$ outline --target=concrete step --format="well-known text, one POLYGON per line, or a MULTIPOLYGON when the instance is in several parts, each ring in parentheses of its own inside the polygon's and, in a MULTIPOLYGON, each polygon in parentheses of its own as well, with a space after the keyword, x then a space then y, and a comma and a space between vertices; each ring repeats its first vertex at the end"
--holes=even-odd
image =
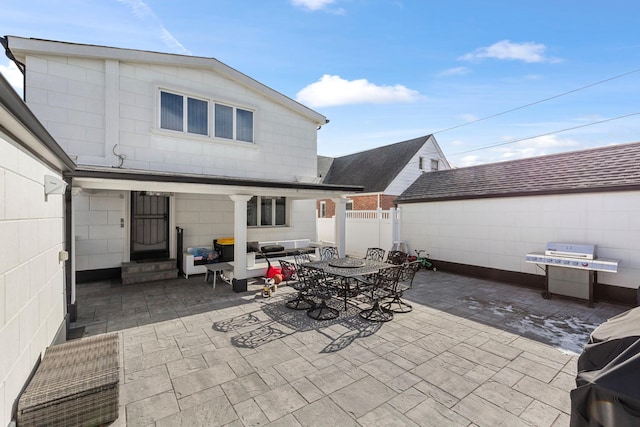
POLYGON ((178 273, 176 266, 176 259, 159 259, 161 260, 135 261, 122 263, 122 271, 121 276, 123 284, 130 284, 147 282, 160 280, 173 279, 177 277, 178 273))
POLYGON ((167 259, 147 261, 134 261, 123 263, 121 264, 123 274, 127 274, 144 273, 167 270, 171 270, 176 268, 176 259, 170 258, 172 259, 167 259))
POLYGON ((124 285, 147 282, 157 281, 161 280, 174 279, 178 277, 178 268, 172 269, 166 269, 146 272, 142 272, 126 273, 123 271, 121 279, 122 279, 122 284, 124 285))

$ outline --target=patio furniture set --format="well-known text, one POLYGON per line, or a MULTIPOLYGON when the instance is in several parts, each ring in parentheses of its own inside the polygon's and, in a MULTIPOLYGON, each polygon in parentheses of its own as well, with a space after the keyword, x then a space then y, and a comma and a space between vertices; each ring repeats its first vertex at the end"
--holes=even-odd
POLYGON ((337 248, 328 246, 319 248, 319 260, 312 262, 308 254, 298 253, 294 255, 294 261, 279 260, 285 283, 298 291, 296 297, 286 302, 287 307, 296 310, 305 310, 308 316, 317 320, 329 320, 337 318, 340 310, 327 303, 334 298, 340 298, 346 312, 350 303, 359 304, 365 299, 369 306, 360 310, 359 314, 362 318, 376 322, 386 322, 392 320, 395 313, 405 313, 412 310, 411 305, 402 299, 403 292, 412 286, 413 279, 420 265, 417 261, 409 262, 407 253, 399 251, 389 251, 385 259, 386 250, 378 248, 369 248, 364 258, 347 257, 339 258, 337 248))

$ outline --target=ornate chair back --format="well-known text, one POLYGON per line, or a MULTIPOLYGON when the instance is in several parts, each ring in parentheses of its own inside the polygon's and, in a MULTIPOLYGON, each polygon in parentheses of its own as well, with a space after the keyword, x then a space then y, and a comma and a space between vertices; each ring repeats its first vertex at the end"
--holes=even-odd
POLYGON ((294 258, 296 265, 301 265, 299 264, 307 263, 311 261, 310 256, 308 253, 303 253, 297 250, 294 254, 294 258))
POLYGON ((404 263, 406 261, 408 254, 402 251, 395 251, 393 250, 388 252, 387 258, 387 262, 393 264, 399 265, 404 263))
POLYGON ((421 266, 420 261, 412 261, 412 262, 405 264, 402 269, 399 278, 398 282, 402 284, 405 289, 411 288, 415 275, 421 266))
POLYGON ((375 277, 374 284, 374 288, 377 290, 390 290, 394 289, 398 282, 403 269, 403 265, 398 265, 388 268, 380 269, 375 277))
POLYGON ((288 285, 289 280, 294 280, 297 278, 296 275, 296 268, 295 264, 289 261, 283 260, 279 260, 283 277, 283 279, 286 283, 288 285))
POLYGON ((385 254, 385 250, 380 248, 376 248, 372 247, 373 248, 368 248, 365 255, 365 259, 377 261, 382 262, 384 259, 385 254))
POLYGON ((319 248, 319 253, 321 261, 322 260, 328 260, 336 258, 338 258, 338 252, 337 247, 328 246, 324 246, 319 248))

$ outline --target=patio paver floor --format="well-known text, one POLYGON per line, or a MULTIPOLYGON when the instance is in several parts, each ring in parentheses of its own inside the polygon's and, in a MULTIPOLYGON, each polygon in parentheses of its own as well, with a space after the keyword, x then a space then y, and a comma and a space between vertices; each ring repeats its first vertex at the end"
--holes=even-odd
MULTIPOLYGON (((270 298, 262 298, 259 283, 250 283, 248 292, 236 294, 223 282, 214 289, 199 276, 123 287, 117 280, 77 285, 78 319, 72 326, 85 326, 85 336, 118 331, 121 347, 120 417, 112 425, 147 426, 201 425, 206 426, 391 426, 496 426, 568 426, 570 414, 569 390, 573 389, 577 357, 593 329, 607 319, 629 308, 600 302, 590 309, 585 302, 556 297, 545 301, 536 290, 440 272, 420 271, 405 298, 415 309, 384 324, 371 323, 358 317, 358 308, 352 305, 335 320, 320 322, 310 319, 304 312, 287 309, 283 303, 294 294, 290 287, 282 287, 270 298)), ((342 300, 335 300, 336 308, 341 308, 342 300)))

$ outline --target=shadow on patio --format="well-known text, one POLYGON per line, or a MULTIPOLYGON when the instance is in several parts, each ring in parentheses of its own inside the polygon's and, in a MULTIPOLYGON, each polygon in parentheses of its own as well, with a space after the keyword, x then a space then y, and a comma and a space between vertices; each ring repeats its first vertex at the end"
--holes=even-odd
POLYGON ((235 294, 228 285, 220 282, 215 290, 200 277, 124 287, 116 283, 102 282, 78 286, 79 316, 76 326, 85 326, 85 335, 119 331, 121 354, 120 417, 113 425, 272 425, 313 426, 426 425, 524 425, 563 426, 569 424, 570 404, 569 392, 575 385, 577 355, 592 329, 606 319, 628 308, 601 303, 590 309, 585 302, 558 298, 544 300, 536 290, 444 273, 420 271, 405 297, 413 306, 413 312, 398 315, 385 324, 370 323, 360 318, 354 305, 334 320, 318 322, 309 318, 304 311, 288 310, 283 303, 295 292, 289 287, 280 288, 273 298, 262 298, 260 283, 251 283, 247 293, 235 294))

